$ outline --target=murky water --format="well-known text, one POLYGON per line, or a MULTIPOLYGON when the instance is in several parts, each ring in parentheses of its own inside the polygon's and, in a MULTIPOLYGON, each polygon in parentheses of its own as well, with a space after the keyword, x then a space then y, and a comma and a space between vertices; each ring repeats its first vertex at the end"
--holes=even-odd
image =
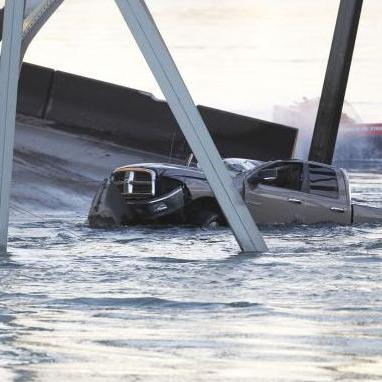
MULTIPOLYGON (((91 230, 84 224, 84 214, 69 216, 58 211, 56 215, 33 217, 15 210, 11 219, 9 256, 0 258, 0 382, 59 381, 366 381, 382 379, 382 228, 378 226, 341 227, 328 226, 267 228, 263 230, 271 251, 259 256, 241 255, 229 230, 208 231, 173 228, 138 228, 109 231, 91 230)), ((259 117, 271 117, 274 104, 287 105, 304 97, 316 97, 320 93, 338 2, 329 0, 319 2, 296 0, 281 1, 235 0, 150 1, 149 5, 196 101, 259 117)), ((28 61, 153 92, 160 93, 112 1, 93 0, 91 9, 86 0, 67 0, 32 45, 27 56, 28 61)), ((366 122, 380 121, 381 99, 380 0, 369 0, 365 5, 347 97, 366 122)), ((353 197, 382 207, 382 162, 346 163, 352 169, 353 197)))
MULTIPOLYGON (((198 229, 160 228, 137 228, 108 231, 87 229, 81 217, 60 217, 46 216, 44 221, 15 214, 11 225, 9 256, 0 260, 0 381, 170 381, 335 381, 382 380, 382 228, 378 226, 338 227, 330 226, 265 228, 264 232, 271 251, 262 255, 239 255, 236 243, 228 230, 204 231, 198 229)), ((379 205, 382 188, 381 162, 371 162, 351 172, 354 197, 379 205)))

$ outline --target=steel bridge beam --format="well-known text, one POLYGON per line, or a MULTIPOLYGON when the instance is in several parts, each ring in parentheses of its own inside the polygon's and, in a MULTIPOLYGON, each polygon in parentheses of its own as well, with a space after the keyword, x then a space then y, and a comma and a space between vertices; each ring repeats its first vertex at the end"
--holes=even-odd
MULTIPOLYGON (((30 43, 42 27, 50 17, 62 3, 64 0, 26 0, 25 5, 23 28, 22 53, 23 57, 30 43)), ((0 8, 0 42, 2 38, 2 28, 3 24, 4 8, 0 8)))
POLYGON ((144 1, 140 0, 115 0, 126 22, 161 89, 181 129, 197 159, 236 238, 242 250, 252 252, 265 251, 267 248, 262 236, 239 193, 236 189, 199 112, 196 107, 163 39, 144 1))
POLYGON ((0 250, 4 252, 7 247, 9 212, 10 193, 11 185, 14 139, 18 83, 20 67, 22 62, 22 58, 32 40, 45 23, 63 1, 64 0, 27 0, 27 7, 25 7, 26 2, 21 0, 6 0, 5 8, 1 10, 0 18, 3 14, 2 43, 0 62, 0 175, 0 250))
POLYGON ((23 57, 29 45, 33 39, 48 20, 51 16, 63 2, 65 0, 27 0, 27 8, 24 22, 23 27, 23 31, 21 52, 23 57))
POLYGON ((309 160, 330 164, 332 163, 341 116, 354 49, 358 28, 362 7, 363 0, 341 0, 338 13, 334 34, 322 92, 315 125, 309 156, 309 160))
POLYGON ((20 66, 22 33, 22 29, 24 17, 24 1, 6 0, 4 13, 3 34, 0 63, 0 169, 0 249, 6 252, 8 232, 9 208, 11 182, 14 141, 15 122, 16 114, 17 92, 20 66))

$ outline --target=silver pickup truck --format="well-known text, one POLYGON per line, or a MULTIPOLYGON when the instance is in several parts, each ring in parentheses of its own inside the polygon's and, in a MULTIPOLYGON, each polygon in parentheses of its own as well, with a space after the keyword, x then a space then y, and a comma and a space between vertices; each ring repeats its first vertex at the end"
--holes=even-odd
MULTIPOLYGON (((345 171, 332 166, 308 161, 294 160, 263 162, 244 159, 232 158, 224 161, 235 185, 241 194, 256 222, 261 225, 268 224, 301 224, 332 223, 345 225, 382 222, 382 209, 352 203, 348 177, 345 171)), ((114 170, 109 178, 103 182, 92 202, 88 220, 91 227, 99 227, 152 223, 189 224, 203 226, 225 225, 225 220, 212 191, 201 169, 197 167, 158 163, 147 163, 120 167, 114 170)))

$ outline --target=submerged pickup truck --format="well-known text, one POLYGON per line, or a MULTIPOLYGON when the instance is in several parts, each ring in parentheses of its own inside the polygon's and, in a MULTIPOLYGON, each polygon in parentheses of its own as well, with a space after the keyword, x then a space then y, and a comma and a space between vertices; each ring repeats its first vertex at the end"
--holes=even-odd
MULTIPOLYGON (((241 194, 257 224, 300 224, 331 223, 344 225, 382 222, 382 208, 360 205, 352 203, 348 177, 345 171, 332 166, 314 162, 297 160, 282 160, 263 162, 245 159, 232 158, 223 160, 232 177, 233 183, 241 194)), ((90 210, 88 220, 91 227, 98 227, 142 224, 147 223, 188 224, 202 226, 213 226, 226 224, 225 218, 201 169, 197 167, 158 163, 147 163, 123 166, 115 169, 109 178, 104 181, 94 197, 90 210)))

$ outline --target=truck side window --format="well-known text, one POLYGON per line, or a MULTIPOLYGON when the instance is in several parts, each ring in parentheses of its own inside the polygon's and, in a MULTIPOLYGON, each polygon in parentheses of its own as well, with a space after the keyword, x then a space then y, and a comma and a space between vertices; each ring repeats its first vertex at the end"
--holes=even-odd
POLYGON ((275 179, 267 180, 263 180, 259 183, 270 186, 288 189, 292 190, 301 191, 302 184, 303 178, 303 167, 301 163, 290 163, 287 162, 283 163, 276 163, 266 168, 269 169, 277 169, 277 176, 275 179))
POLYGON ((339 194, 337 176, 335 171, 329 168, 319 166, 310 164, 309 167, 309 179, 310 193, 331 198, 338 198, 339 194))

